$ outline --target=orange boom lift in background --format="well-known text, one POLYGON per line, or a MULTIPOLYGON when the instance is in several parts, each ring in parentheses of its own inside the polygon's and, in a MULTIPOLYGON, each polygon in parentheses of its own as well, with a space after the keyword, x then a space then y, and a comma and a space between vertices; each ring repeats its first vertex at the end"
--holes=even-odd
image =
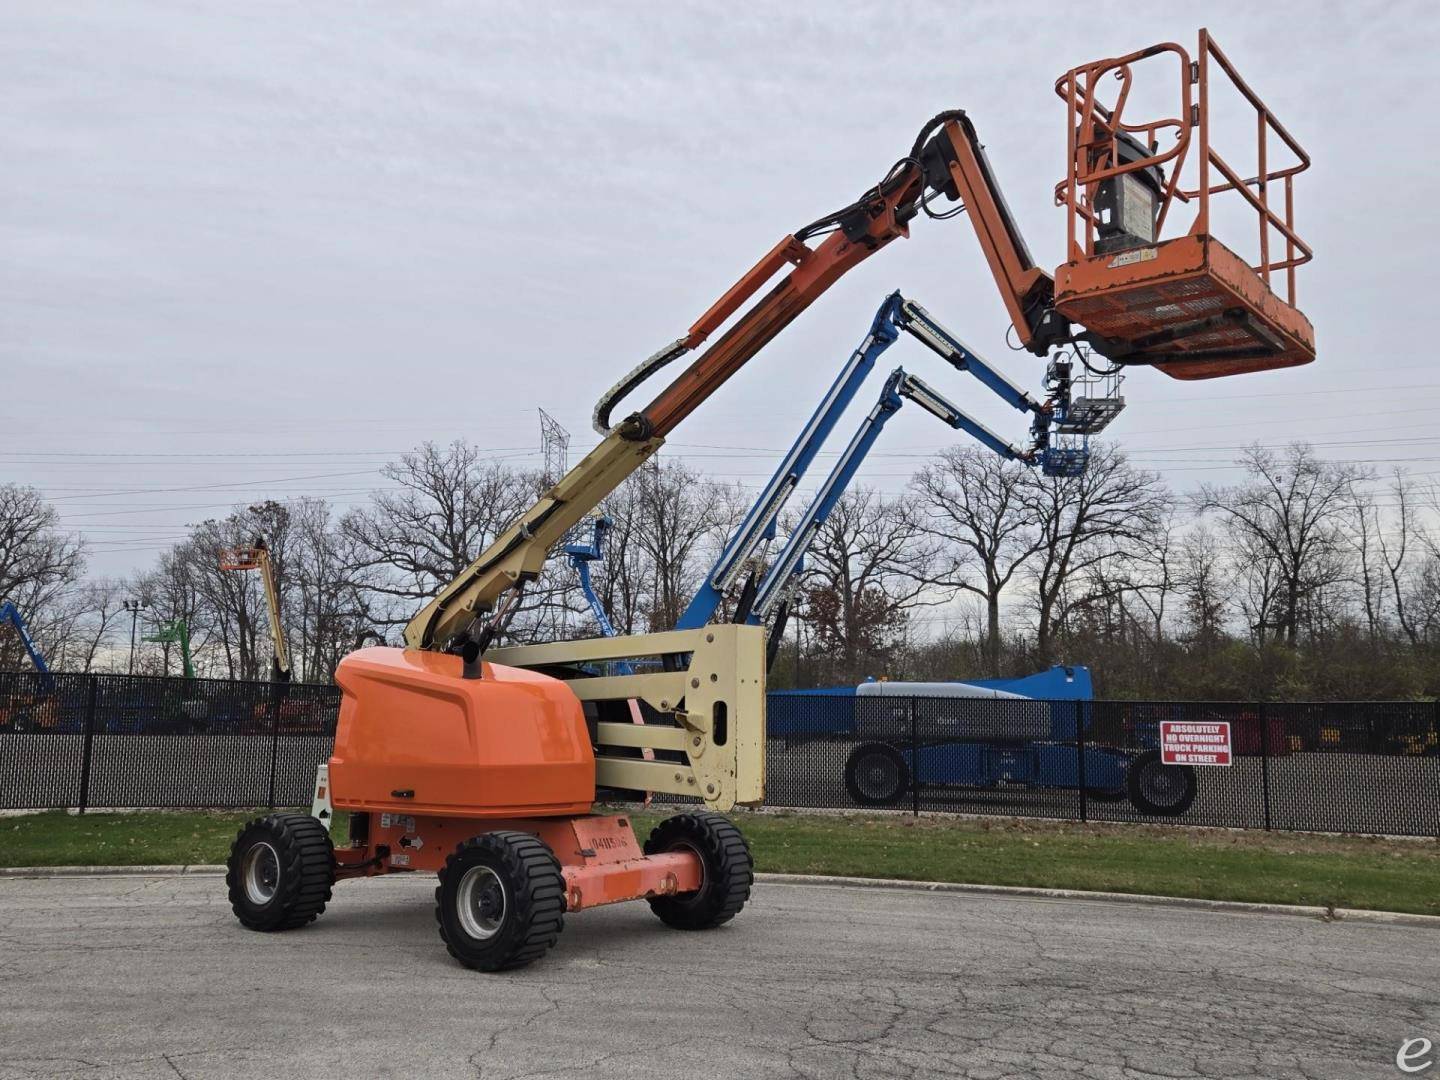
POLYGON ((1068 217, 1069 258, 1053 276, 1034 265, 968 116, 957 109, 935 115, 878 183, 853 202, 782 239, 681 337, 646 360, 601 398, 594 417, 603 440, 410 621, 403 648, 362 648, 341 661, 336 677, 343 693, 333 756, 319 777, 312 815, 272 815, 247 824, 231 851, 227 879, 232 906, 243 925, 263 931, 303 926, 324 909, 336 878, 438 870, 437 912, 442 938, 459 961, 485 971, 524 965, 554 945, 567 912, 642 897, 672 927, 703 930, 729 921, 748 899, 752 875, 748 846, 722 812, 763 800, 765 643, 761 627, 729 624, 635 636, 492 649, 550 552, 603 498, 658 450, 673 429, 846 272, 907 232, 913 220, 967 211, 1022 347, 1040 357, 1062 347, 1118 365, 1151 364, 1179 378, 1204 378, 1307 362, 1315 357, 1311 327, 1294 306, 1294 270, 1311 256, 1293 226, 1293 180, 1309 160, 1202 30, 1196 56, 1172 43, 1072 69, 1056 84, 1067 110, 1068 171, 1056 194, 1068 217), (1211 73, 1218 68, 1254 108, 1259 171, 1242 178, 1216 149, 1209 111, 1211 73), (641 848, 626 815, 592 813, 597 798, 634 797, 643 791, 691 797, 705 806, 662 821, 641 848), (1227 192, 1252 207, 1260 221, 1260 256, 1249 264, 1210 236, 1211 204, 1227 192), (1170 118, 1133 121, 1132 86, 1144 60, 1175 62, 1180 102, 1170 118), (651 404, 611 426, 615 405, 660 369, 699 347, 729 325, 651 404), (350 842, 334 849, 326 827, 331 807, 349 811, 350 842), (1295 160, 1272 166, 1270 132, 1295 160), (644 701, 653 722, 631 723, 629 702, 644 701), (1177 203, 1196 212, 1183 232, 1176 231, 1177 203), (623 675, 612 661, 647 660, 623 675), (1271 289, 1280 273, 1287 283, 1284 298, 1271 289))

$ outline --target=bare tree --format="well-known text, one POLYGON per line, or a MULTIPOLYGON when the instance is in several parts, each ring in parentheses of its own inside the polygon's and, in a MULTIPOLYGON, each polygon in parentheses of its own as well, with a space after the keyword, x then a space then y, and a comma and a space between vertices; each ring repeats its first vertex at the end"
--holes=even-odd
POLYGON ((1028 496, 1031 479, 1027 467, 1001 459, 990 451, 974 447, 958 447, 943 451, 936 462, 921 469, 911 483, 919 503, 918 529, 936 544, 935 584, 975 595, 985 607, 984 670, 993 677, 1000 674, 1001 638, 1000 604, 1002 595, 1024 565, 1038 553, 1043 542, 1036 501, 1028 496))
POLYGON ((1217 516, 1242 556, 1240 570, 1252 579, 1258 575, 1263 586, 1257 594, 1256 629, 1263 641, 1267 629, 1275 632, 1289 647, 1295 647, 1306 606, 1321 590, 1344 579, 1349 571, 1346 534, 1349 493, 1364 474, 1358 467, 1320 461, 1308 445, 1294 444, 1279 454, 1257 445, 1245 451, 1240 461, 1247 473, 1247 482, 1231 487, 1202 486, 1196 503, 1199 511, 1217 516))
POLYGON ((1086 471, 1079 477, 1035 477, 1028 495, 1039 523, 1041 545, 1029 571, 1036 622, 1036 652, 1041 663, 1054 662, 1053 638, 1060 623, 1066 594, 1072 582, 1101 568, 1106 561, 1126 558, 1152 546, 1173 502, 1170 493, 1157 474, 1132 468, 1118 447, 1104 444, 1093 446, 1086 471))
POLYGON ((341 657, 354 648, 362 633, 370 629, 375 619, 366 588, 377 578, 376 572, 360 567, 353 539, 343 534, 336 526, 329 504, 317 499, 301 499, 292 505, 285 598, 288 620, 299 646, 294 655, 298 678, 314 681, 329 680, 341 657))
POLYGON ((84 568, 82 541, 61 531, 58 514, 36 489, 12 484, 0 485, 0 599, 11 599, 21 606, 37 612, 52 598, 77 581, 84 568))
POLYGON ((910 500, 885 498, 873 490, 857 487, 846 494, 817 532, 808 555, 809 567, 803 589, 804 615, 815 636, 815 645, 835 678, 856 678, 869 663, 888 664, 905 634, 910 612, 919 605, 940 602, 933 589, 933 556, 910 500))
POLYGON ((1127 551, 1132 592, 1149 616, 1149 629, 1153 641, 1158 643, 1165 639, 1167 620, 1171 612, 1170 602, 1179 590, 1181 553, 1178 527, 1174 514, 1174 506, 1165 507, 1156 523, 1152 543, 1127 551))
MULTIPOLYGON (((75 616, 71 594, 84 569, 83 542, 61 530, 57 511, 34 488, 5 484, 0 486, 0 601, 12 600, 22 612, 43 652, 60 653, 73 627, 75 616)), ((24 654, 20 643, 12 634, 0 633, 0 667, 17 667, 24 654)))
POLYGON ((707 483, 681 462, 656 458, 633 477, 641 527, 632 534, 645 559, 651 578, 649 624, 653 629, 670 629, 675 625, 696 590, 708 565, 704 557, 713 546, 714 537, 724 532, 730 520, 725 501, 717 497, 715 486, 707 483))
POLYGON ((404 624, 418 607, 461 573, 534 499, 535 478, 486 459, 480 449, 460 440, 442 449, 429 442, 381 470, 400 490, 376 492, 370 506, 353 510, 341 520, 340 531, 354 543, 355 569, 383 571, 365 585, 370 592, 399 602, 380 617, 389 625, 404 624))
MULTIPOLYGON (((1412 577, 1412 552, 1417 545, 1423 551, 1433 546, 1433 537, 1420 523, 1416 498, 1412 482, 1404 470, 1397 467, 1392 474, 1388 492, 1395 501, 1392 520, 1395 528, 1392 534, 1381 528, 1377 536, 1384 568, 1388 579, 1396 620, 1411 645, 1416 647, 1422 639, 1421 625, 1416 620, 1412 600, 1416 595, 1418 583, 1412 577)), ((1424 600, 1419 600, 1419 607, 1424 610, 1424 600)))
POLYGON ((1347 511, 1350 527, 1346 532, 1346 541, 1351 551, 1358 576, 1357 581, 1368 639, 1373 643, 1378 641, 1381 635, 1382 607, 1384 584, 1380 567, 1376 562, 1377 554, 1383 558, 1384 543, 1379 512, 1372 494, 1360 489, 1353 480, 1349 486, 1347 511))
POLYGON ((602 503, 601 512, 613 522, 605 541, 604 560, 591 566, 593 585, 615 628, 622 634, 635 634, 647 629, 646 614, 655 607, 651 590, 654 578, 648 571, 645 548, 640 537, 646 526, 639 482, 632 476, 602 503))
POLYGON ((101 579, 87 582, 76 591, 74 601, 75 619, 62 654, 64 667, 88 673, 94 669, 108 643, 112 632, 121 624, 124 611, 122 598, 129 592, 124 583, 110 579, 101 579))
POLYGON ((1201 524, 1191 530, 1182 543, 1179 557, 1178 586, 1182 595, 1189 640, 1200 645, 1210 645, 1220 640, 1223 635, 1232 590, 1229 584, 1231 579, 1223 563, 1224 555, 1214 534, 1201 524))

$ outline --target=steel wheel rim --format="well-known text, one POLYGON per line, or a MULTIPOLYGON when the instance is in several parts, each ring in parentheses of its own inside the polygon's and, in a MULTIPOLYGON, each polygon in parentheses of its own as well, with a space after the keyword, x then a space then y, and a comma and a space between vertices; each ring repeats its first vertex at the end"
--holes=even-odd
POLYGON ((693 901, 699 898, 705 891, 708 874, 704 855, 694 844, 680 840, 667 850, 671 852, 680 851, 689 851, 695 855, 700 867, 700 880, 697 889, 692 892, 675 893, 675 898, 683 902, 693 901))
POLYGON ((1140 777, 1140 789, 1146 800, 1155 805, 1167 807, 1178 804, 1183 795, 1184 784, 1176 768, 1151 761, 1142 771, 1140 777))
POLYGON ((243 869, 244 886, 246 895, 250 902, 258 906, 266 905, 273 900, 278 889, 280 870, 278 855, 271 844, 262 841, 255 844, 246 852, 243 869))
POLYGON ((877 753, 868 755, 859 761, 856 771, 857 786, 867 798, 881 798, 892 794, 899 785, 899 770, 895 761, 887 755, 877 753))
POLYGON ((479 865, 467 870, 461 880, 457 893, 457 914, 465 933, 476 940, 488 940, 498 933, 508 914, 508 897, 503 882, 490 866, 479 865))

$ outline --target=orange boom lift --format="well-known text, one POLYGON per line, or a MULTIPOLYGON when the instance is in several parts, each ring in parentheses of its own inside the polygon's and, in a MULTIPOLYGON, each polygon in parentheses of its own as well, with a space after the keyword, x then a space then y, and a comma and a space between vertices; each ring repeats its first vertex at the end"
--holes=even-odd
POLYGON ((1306 362, 1315 356, 1310 326, 1294 307, 1294 271, 1311 253, 1294 232, 1292 182, 1309 160, 1202 31, 1195 59, 1175 43, 1075 68, 1056 84, 1067 107, 1068 172, 1056 193, 1069 218, 1069 259, 1053 276, 1034 265, 969 119, 961 110, 943 111, 923 126, 906 153, 859 199, 783 238, 683 335, 641 364, 601 399, 594 416, 602 441, 411 620, 403 648, 362 648, 341 661, 336 677, 343 693, 333 756, 321 771, 311 815, 272 815, 247 824, 232 847, 227 879, 232 906, 243 924, 259 931, 301 927, 325 909, 335 879, 398 872, 438 872, 437 913, 442 939, 462 964, 489 971, 533 962, 556 942, 565 914, 624 900, 645 898, 664 923, 683 929, 710 929, 732 919, 749 897, 752 875, 748 846, 723 812, 764 799, 764 639, 761 627, 727 624, 656 634, 492 648, 550 552, 603 498, 661 447, 666 435, 844 274, 907 232, 913 220, 968 212, 1020 343, 1038 357, 1062 347, 1122 364, 1152 364, 1179 378, 1211 377, 1306 362), (1208 113, 1209 78, 1218 68, 1255 108, 1260 167, 1242 178, 1215 149, 1208 113), (1131 121, 1131 87, 1142 62, 1156 57, 1179 65, 1179 105, 1169 119, 1131 121), (1249 264, 1209 235, 1211 202, 1229 191, 1257 211, 1261 255, 1249 264), (625 814, 594 814, 596 800, 646 793, 687 796, 703 805, 661 822, 641 847, 625 814), (660 369, 704 344, 720 334, 651 404, 611 426, 615 405, 660 369), (326 825, 332 807, 349 811, 349 843, 333 848, 326 825), (1269 165, 1270 131, 1297 161, 1269 165), (643 701, 661 722, 631 723, 631 701, 643 701), (1184 233, 1174 233, 1177 203, 1196 211, 1184 233), (1287 283, 1284 299, 1271 289, 1280 273, 1287 283), (1187 164, 1198 167, 1198 181, 1182 181, 1187 164), (610 660, 659 660, 626 668, 610 660))

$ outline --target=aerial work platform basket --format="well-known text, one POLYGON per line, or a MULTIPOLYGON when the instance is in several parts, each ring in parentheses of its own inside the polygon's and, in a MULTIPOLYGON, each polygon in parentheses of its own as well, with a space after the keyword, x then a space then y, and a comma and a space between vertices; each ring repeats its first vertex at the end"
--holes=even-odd
MULTIPOLYGON (((1055 306, 1069 319, 1086 327, 1096 350, 1118 362, 1152 364, 1177 379, 1200 379, 1309 363, 1315 359, 1314 328, 1296 306, 1296 268, 1312 258, 1311 250, 1294 229, 1294 177, 1310 166, 1308 155, 1242 78, 1203 28, 1194 60, 1179 44, 1168 43, 1074 68, 1059 79, 1055 91, 1068 104, 1068 175, 1056 188, 1057 203, 1067 209, 1069 260, 1056 271, 1055 306), (1125 114, 1142 60, 1177 63, 1180 113, 1163 119, 1131 122, 1125 114), (1229 95, 1252 127, 1253 172, 1245 177, 1215 148, 1212 91, 1229 95), (1212 200, 1231 191, 1230 210, 1249 208, 1258 220, 1258 244, 1254 262, 1243 258, 1212 235, 1212 200), (1195 211, 1184 232, 1165 229, 1178 201, 1195 211)), ((1227 129, 1238 110, 1225 113, 1227 129)))
POLYGON ((263 560, 268 559, 268 551, 262 546, 240 547, 222 549, 219 555, 219 568, 224 571, 245 571, 259 569, 263 560))

